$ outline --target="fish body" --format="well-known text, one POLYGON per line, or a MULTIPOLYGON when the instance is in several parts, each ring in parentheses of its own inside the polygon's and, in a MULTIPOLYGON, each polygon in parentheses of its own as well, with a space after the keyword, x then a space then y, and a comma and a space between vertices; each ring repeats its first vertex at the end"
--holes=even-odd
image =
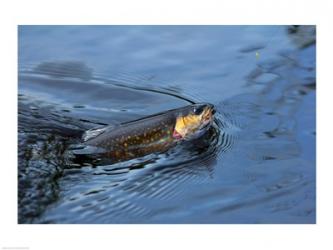
POLYGON ((187 140, 199 136, 209 128, 213 120, 213 116, 214 110, 212 104, 195 104, 184 107, 149 116, 133 121, 128 122, 115 126, 108 126, 103 128, 88 130, 83 136, 85 149, 81 150, 76 150, 74 154, 83 154, 96 153, 101 154, 115 161, 121 161, 135 158, 157 152, 162 152, 167 150, 181 140, 187 140))

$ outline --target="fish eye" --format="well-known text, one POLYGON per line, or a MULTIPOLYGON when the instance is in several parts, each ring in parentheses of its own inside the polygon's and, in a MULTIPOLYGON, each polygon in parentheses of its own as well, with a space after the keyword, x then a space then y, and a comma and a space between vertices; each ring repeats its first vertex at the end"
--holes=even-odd
POLYGON ((203 112, 204 108, 204 106, 202 106, 194 108, 193 112, 194 112, 195 115, 199 115, 203 112))

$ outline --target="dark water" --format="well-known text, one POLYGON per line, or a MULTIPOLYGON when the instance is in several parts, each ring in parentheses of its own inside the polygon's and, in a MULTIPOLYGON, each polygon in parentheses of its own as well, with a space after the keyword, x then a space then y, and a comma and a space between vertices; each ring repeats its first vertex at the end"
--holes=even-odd
POLYGON ((18 223, 315 223, 316 214, 315 169, 315 101, 316 97, 315 28, 310 26, 20 26, 18 30, 19 37, 18 150, 18 223), (199 140, 183 143, 162 154, 153 154, 125 162, 110 164, 102 160, 74 162, 69 146, 79 143, 83 132, 88 129, 109 124, 116 124, 173 108, 189 105, 191 101, 213 103, 218 110, 214 126, 199 140))

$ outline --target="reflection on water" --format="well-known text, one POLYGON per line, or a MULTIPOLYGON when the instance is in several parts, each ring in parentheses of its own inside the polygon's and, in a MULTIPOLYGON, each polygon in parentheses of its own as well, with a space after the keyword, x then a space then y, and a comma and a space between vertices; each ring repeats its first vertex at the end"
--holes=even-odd
POLYGON ((153 27, 149 26, 45 27, 21 26, 19 30, 19 93, 18 97, 19 183, 19 223, 315 223, 315 218, 315 38, 315 28, 311 26, 201 26, 153 27), (81 135, 85 130, 107 124, 116 124, 199 101, 213 102, 218 109, 214 126, 200 139, 180 144, 164 153, 154 154, 124 162, 113 164, 104 159, 74 161, 69 149, 71 145, 80 142, 81 135), (44 49, 32 55, 32 49, 40 43, 48 44, 44 49))

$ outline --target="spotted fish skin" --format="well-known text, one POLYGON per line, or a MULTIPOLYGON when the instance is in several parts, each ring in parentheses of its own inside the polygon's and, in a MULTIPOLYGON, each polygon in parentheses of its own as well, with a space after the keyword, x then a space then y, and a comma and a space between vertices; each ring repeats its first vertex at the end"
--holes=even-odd
POLYGON ((105 151, 105 156, 116 161, 118 161, 135 158, 149 154, 153 152, 159 152, 167 150, 177 142, 172 135, 176 119, 176 114, 170 113, 168 114, 163 114, 119 125, 115 127, 111 127, 99 135, 86 141, 84 144, 87 145, 99 148, 103 148, 105 151))
POLYGON ((177 117, 187 115, 193 110, 193 105, 192 105, 181 108, 167 111, 166 112, 153 115, 133 121, 120 124, 121 125, 107 127, 100 132, 86 140, 83 145, 98 149, 102 149, 103 155, 116 162, 132 159, 156 152, 162 152, 167 150, 178 142, 182 138, 174 137, 174 131, 177 117))

